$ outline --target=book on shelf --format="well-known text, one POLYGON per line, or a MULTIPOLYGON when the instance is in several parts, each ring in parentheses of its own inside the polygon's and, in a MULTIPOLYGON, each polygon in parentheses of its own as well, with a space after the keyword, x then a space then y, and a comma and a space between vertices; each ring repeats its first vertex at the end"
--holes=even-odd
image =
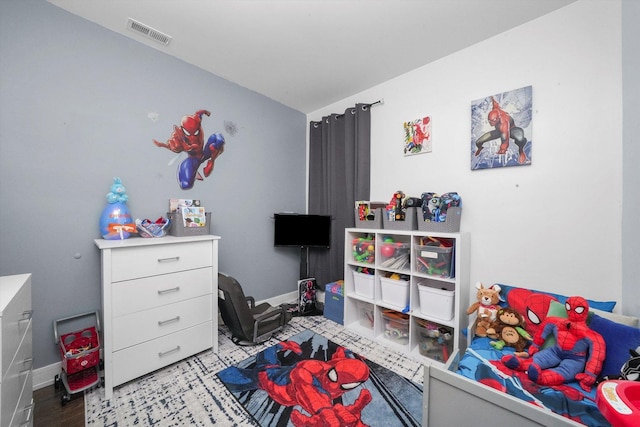
POLYGON ((183 224, 184 227, 206 227, 206 215, 204 207, 186 207, 182 206, 181 209, 183 224))

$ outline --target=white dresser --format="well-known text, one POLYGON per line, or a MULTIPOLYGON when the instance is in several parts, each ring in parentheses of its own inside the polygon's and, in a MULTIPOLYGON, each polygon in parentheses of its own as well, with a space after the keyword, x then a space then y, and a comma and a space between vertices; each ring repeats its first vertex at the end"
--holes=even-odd
POLYGON ((110 240, 96 239, 95 243, 101 251, 102 271, 103 344, 105 373, 105 398, 111 399, 114 387, 209 348, 218 351, 217 331, 218 327, 217 296, 218 270, 218 236, 204 235, 191 237, 131 238, 123 240, 110 240))
POLYGON ((0 277, 0 365, 1 369, 0 390, 0 426, 4 427, 33 426, 32 372, 33 368, 32 347, 32 314, 31 287, 31 274, 16 275, 0 277))

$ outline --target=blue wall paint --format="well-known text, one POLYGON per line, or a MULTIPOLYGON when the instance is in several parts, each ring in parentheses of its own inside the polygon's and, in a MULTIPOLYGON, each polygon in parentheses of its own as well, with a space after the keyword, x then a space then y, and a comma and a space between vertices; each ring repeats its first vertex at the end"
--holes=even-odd
POLYGON ((92 239, 99 238, 98 220, 114 176, 121 177, 129 195, 128 205, 133 217, 154 219, 166 213, 169 197, 198 198, 213 214, 213 233, 222 236, 220 244, 220 270, 236 276, 249 293, 259 300, 295 290, 299 269, 299 251, 273 247, 273 211, 305 211, 306 115, 62 10, 42 0, 4 2, 0 3, 0 54, 1 68, 0 127, 0 240, 0 275, 33 272, 34 350, 36 369, 58 361, 52 330, 53 319, 100 308, 100 259, 92 239), (153 145, 152 140, 166 141, 183 115, 192 114, 199 109, 209 109, 212 114, 201 122, 205 136, 221 131, 226 139, 225 152, 217 160, 213 174, 187 191, 180 190, 176 177, 177 162, 169 164, 176 154, 153 145), (235 136, 225 132, 224 122, 233 123, 237 129, 235 136), (155 123, 147 116, 150 112, 160 115, 155 123))

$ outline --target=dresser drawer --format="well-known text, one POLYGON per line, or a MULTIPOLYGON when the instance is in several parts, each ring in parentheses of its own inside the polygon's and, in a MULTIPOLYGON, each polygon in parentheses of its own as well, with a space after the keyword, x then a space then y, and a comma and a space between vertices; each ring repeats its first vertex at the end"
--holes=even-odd
POLYGON ((2 380, 1 387, 0 396, 2 407, 0 425, 5 426, 10 425, 11 419, 22 395, 23 389, 27 386, 31 389, 31 383, 27 384, 27 381, 31 381, 31 374, 33 365, 32 352, 32 340, 31 321, 27 322, 27 330, 23 337, 15 354, 15 358, 12 363, 8 366, 6 374, 2 380))
POLYGON ((206 322, 185 330, 131 347, 113 353, 113 386, 119 385, 197 353, 212 347, 212 322, 206 322))
POLYGON ((2 340, 1 351, 1 373, 3 377, 14 357, 16 349, 24 338, 25 334, 30 327, 31 319, 31 292, 30 281, 27 281, 14 296, 2 314, 0 336, 2 340))
POLYGON ((199 297, 156 308, 121 316, 113 319, 113 347, 115 351, 163 336, 205 322, 212 320, 212 294, 199 297))
POLYGON ((210 267, 187 271, 114 283, 112 287, 112 316, 115 317, 168 304, 212 293, 213 273, 210 267))
POLYGON ((17 405, 10 427, 29 427, 33 426, 34 413, 35 405, 32 397, 33 393, 32 386, 33 379, 32 378, 32 372, 31 370, 25 378, 24 385, 17 405))
POLYGON ((128 247, 112 249, 112 260, 111 273, 113 282, 158 275, 205 267, 211 267, 213 263, 213 250, 211 242, 207 241, 198 242, 182 243, 140 247, 128 247))

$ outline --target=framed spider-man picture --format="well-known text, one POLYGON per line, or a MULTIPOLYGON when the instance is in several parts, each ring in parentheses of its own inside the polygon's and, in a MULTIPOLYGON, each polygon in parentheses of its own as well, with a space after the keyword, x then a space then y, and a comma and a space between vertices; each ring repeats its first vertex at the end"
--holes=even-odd
POLYGON ((485 97, 472 101, 471 106, 471 139, 470 143, 471 165, 471 170, 498 168, 512 166, 531 165, 532 132, 532 85, 521 88, 485 97))

